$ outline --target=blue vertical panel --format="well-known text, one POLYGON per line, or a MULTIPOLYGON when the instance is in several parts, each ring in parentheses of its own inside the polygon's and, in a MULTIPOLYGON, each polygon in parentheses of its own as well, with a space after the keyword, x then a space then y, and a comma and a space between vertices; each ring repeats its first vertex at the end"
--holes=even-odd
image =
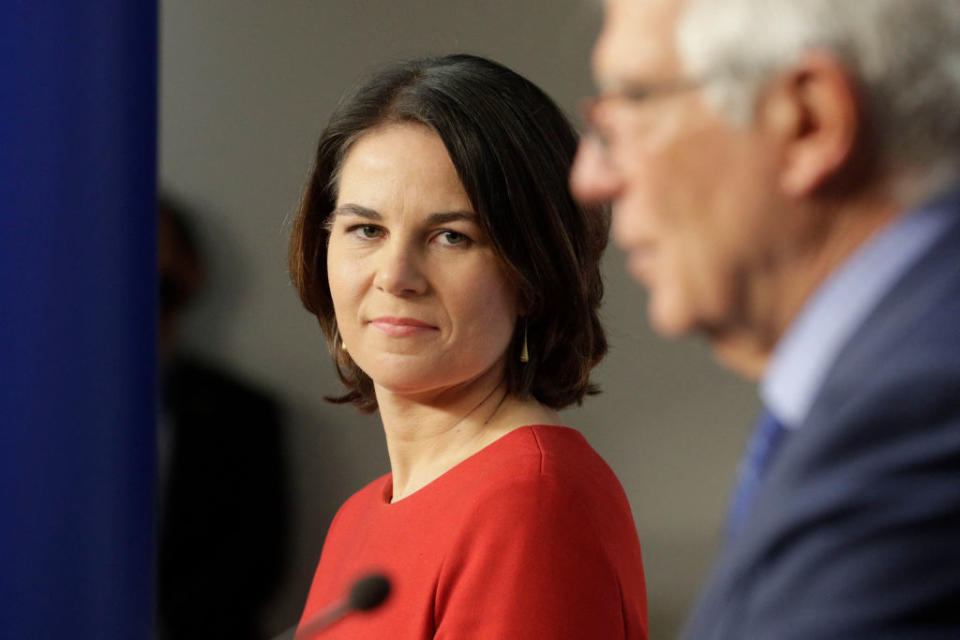
POLYGON ((156 0, 0 0, 0 638, 149 639, 153 624, 154 348, 155 302, 156 0))

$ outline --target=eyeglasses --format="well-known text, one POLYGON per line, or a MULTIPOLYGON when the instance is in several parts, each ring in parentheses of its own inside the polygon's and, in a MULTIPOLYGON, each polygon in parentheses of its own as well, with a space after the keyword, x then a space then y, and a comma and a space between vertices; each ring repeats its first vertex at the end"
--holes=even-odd
POLYGON ((586 128, 584 138, 596 144, 606 160, 611 160, 616 140, 623 137, 622 133, 618 134, 608 125, 602 125, 599 121, 597 114, 603 103, 620 102, 630 105, 637 105, 673 95, 698 89, 711 82, 719 79, 720 74, 711 74, 695 78, 679 78, 655 83, 637 84, 626 84, 618 88, 602 92, 592 97, 586 98, 581 105, 582 119, 586 128))

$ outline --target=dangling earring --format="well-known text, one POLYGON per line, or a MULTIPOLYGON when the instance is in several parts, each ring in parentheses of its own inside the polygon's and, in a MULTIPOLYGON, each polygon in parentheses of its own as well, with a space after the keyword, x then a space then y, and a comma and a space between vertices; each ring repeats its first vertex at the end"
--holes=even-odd
POLYGON ((339 351, 345 354, 347 353, 347 346, 340 333, 339 328, 335 328, 334 343, 339 340, 340 344, 339 347, 339 351))
POLYGON ((529 362, 529 355, 527 337, 527 326, 526 321, 524 321, 523 336, 523 340, 521 352, 520 357, 520 362, 525 363, 529 362))

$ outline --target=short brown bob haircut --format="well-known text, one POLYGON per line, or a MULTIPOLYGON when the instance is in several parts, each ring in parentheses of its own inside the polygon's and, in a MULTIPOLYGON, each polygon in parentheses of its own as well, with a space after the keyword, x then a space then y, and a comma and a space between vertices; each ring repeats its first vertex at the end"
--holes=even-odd
POLYGON ((604 356, 608 345, 597 313, 604 289, 598 264, 608 236, 609 217, 603 208, 578 206, 568 191, 567 180, 579 138, 561 110, 535 85, 498 63, 466 54, 402 62, 374 74, 340 102, 320 137, 315 164, 306 186, 292 232, 289 257, 290 274, 306 309, 316 315, 327 339, 339 376, 349 391, 331 402, 352 403, 365 412, 375 411, 377 404, 372 381, 342 350, 327 275, 328 216, 335 208, 340 167, 350 147, 366 132, 382 124, 414 122, 430 127, 441 138, 470 200, 506 272, 518 290, 525 316, 518 320, 508 353, 505 377, 508 392, 523 397, 530 395, 554 410, 582 402, 584 395, 599 392, 589 379, 590 371, 604 356), (519 360, 525 327, 528 338, 529 362, 519 360))

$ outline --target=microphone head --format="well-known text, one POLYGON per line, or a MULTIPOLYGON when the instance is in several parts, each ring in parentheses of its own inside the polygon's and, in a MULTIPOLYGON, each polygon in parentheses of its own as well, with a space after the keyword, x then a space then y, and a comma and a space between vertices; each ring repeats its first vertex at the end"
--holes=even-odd
POLYGON ((373 573, 360 578, 351 587, 348 599, 349 609, 364 611, 370 610, 380 605, 389 595, 392 586, 384 574, 373 573))

